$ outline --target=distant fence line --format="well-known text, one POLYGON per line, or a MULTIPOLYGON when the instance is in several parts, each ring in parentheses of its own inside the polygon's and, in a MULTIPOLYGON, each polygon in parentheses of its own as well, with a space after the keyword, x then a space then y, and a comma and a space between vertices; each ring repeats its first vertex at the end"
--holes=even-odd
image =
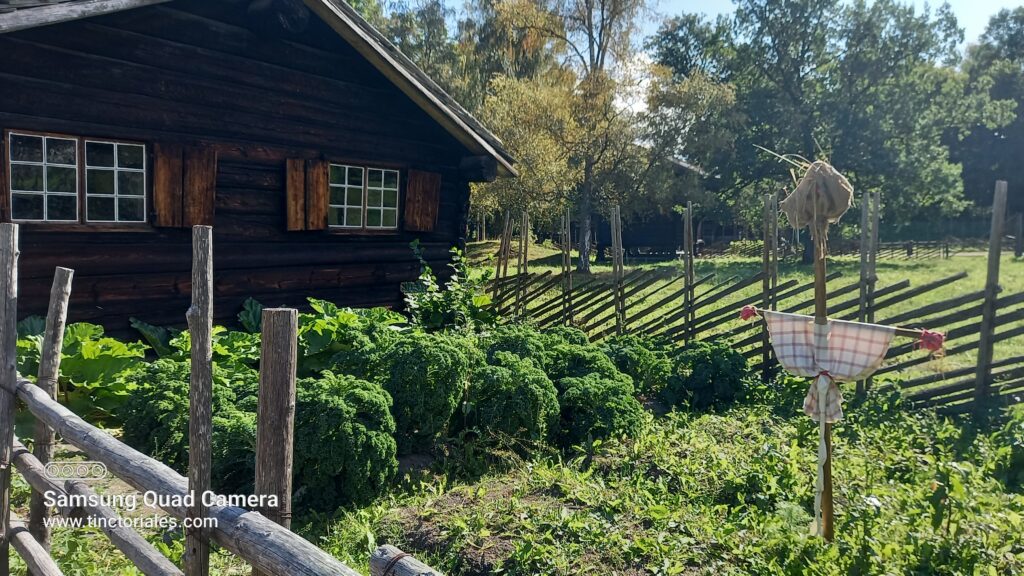
MULTIPOLYGON (((675 343, 726 338, 766 379, 777 371, 763 320, 740 324, 736 320, 739 309, 748 304, 796 314, 813 310, 813 282, 778 281, 779 247, 769 240, 777 235, 776 198, 768 197, 765 206, 765 242, 759 246, 763 269, 747 278, 692 277, 693 250, 682 252, 685 272, 680 276, 670 269, 634 269, 610 279, 575 274, 567 257, 568 245, 563 245, 563 264, 560 272, 524 273, 495 279, 490 286, 495 310, 531 321, 540 326, 575 325, 597 340, 616 334, 644 334, 675 343)), ((999 256, 1005 248, 1016 249, 1020 236, 1005 236, 1006 223, 1000 210, 994 212, 989 250, 989 270, 985 289, 973 292, 963 291, 956 296, 896 314, 886 314, 896 304, 963 281, 968 276, 964 272, 915 286, 907 279, 879 286, 875 266, 889 247, 876 241, 878 199, 864 198, 863 225, 860 278, 844 282, 839 272, 828 276, 828 313, 831 318, 924 327, 946 333, 946 356, 950 358, 973 352, 979 354, 975 367, 908 379, 899 384, 913 407, 938 407, 949 412, 967 412, 980 397, 1014 403, 1024 390, 1024 356, 992 362, 992 347, 997 343, 1024 334, 1024 292, 1003 292, 998 285, 999 256)), ((936 360, 909 343, 894 344, 877 376, 891 375, 936 360)), ((946 250, 942 244, 920 243, 915 250, 926 255, 946 250)), ((868 389, 871 381, 858 384, 859 392, 868 389)))

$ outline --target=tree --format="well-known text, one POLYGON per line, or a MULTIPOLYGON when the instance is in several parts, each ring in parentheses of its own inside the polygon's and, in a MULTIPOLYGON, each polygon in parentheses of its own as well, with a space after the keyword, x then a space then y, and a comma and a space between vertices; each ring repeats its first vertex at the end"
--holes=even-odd
POLYGON ((964 163, 963 177, 967 196, 981 205, 987 205, 991 200, 994 180, 1008 180, 1008 199, 1011 211, 1024 210, 1024 184, 1018 176, 1020 159, 1024 157, 1024 6, 1011 10, 1005 9, 992 17, 978 44, 969 46, 964 68, 971 79, 970 91, 976 93, 980 92, 1005 107, 1004 111, 1009 120, 1001 126, 996 123, 976 126, 956 148, 956 157, 964 163))

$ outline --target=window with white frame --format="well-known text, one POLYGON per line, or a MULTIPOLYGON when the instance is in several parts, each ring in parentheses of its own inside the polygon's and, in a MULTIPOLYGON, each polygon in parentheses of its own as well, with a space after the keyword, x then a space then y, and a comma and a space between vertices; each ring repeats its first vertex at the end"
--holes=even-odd
POLYGON ((13 131, 8 133, 9 188, 12 220, 28 222, 79 223, 144 223, 146 219, 146 148, 144 144, 84 138, 75 136, 43 134, 13 131))
POLYGON ((398 221, 399 172, 397 170, 374 168, 337 164, 330 164, 330 196, 328 218, 329 226, 337 228, 382 230, 397 229, 398 221))
POLYGON ((146 214, 145 207, 146 173, 145 168, 145 146, 138 144, 131 144, 107 141, 85 140, 86 219, 90 222, 144 222, 146 214))
POLYGON ((9 181, 11 197, 11 216, 14 221, 78 222, 78 140, 71 138, 28 134, 10 133, 8 142, 9 158, 9 181))

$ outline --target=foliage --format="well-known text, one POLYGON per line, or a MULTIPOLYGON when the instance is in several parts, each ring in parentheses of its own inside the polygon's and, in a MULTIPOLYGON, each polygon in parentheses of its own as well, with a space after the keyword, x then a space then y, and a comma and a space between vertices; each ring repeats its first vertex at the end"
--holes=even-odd
POLYGON ((672 370, 672 364, 668 357, 668 348, 651 337, 639 335, 618 335, 603 340, 599 346, 603 353, 611 359, 619 371, 631 377, 638 393, 645 394, 660 394, 665 387, 672 370))
POLYGON ((387 366, 382 368, 382 383, 393 399, 392 411, 396 426, 395 434, 399 453, 406 454, 430 449, 434 441, 447 431, 449 422, 464 392, 469 377, 470 361, 463 349, 465 344, 439 334, 411 333, 402 335, 387 351, 387 366))
MULTIPOLYGON (((58 388, 63 401, 72 411, 95 422, 117 423, 118 410, 125 401, 129 392, 129 384, 116 378, 124 371, 139 362, 145 355, 146 346, 139 342, 125 342, 106 336, 101 326, 87 323, 73 323, 66 326, 63 342, 58 388)), ((28 318, 19 323, 18 366, 19 372, 27 376, 37 375, 43 342, 43 325, 40 320, 28 318)))
POLYGON ((561 421, 560 441, 564 447, 590 445, 592 441, 621 436, 633 436, 640 431, 645 421, 643 408, 635 398, 632 384, 627 380, 606 378, 597 372, 578 377, 567 377, 560 381, 562 392, 560 397, 561 421))
POLYGON ((489 277, 489 272, 479 275, 471 274, 466 259, 457 247, 450 250, 452 275, 442 289, 428 263, 424 259, 417 239, 410 245, 421 264, 421 273, 417 282, 404 284, 402 288, 405 298, 407 311, 414 324, 428 330, 455 329, 478 330, 495 322, 494 313, 487 307, 491 298, 484 293, 483 288, 489 277))
MULTIPOLYGON (((122 374, 119 378, 127 388, 129 382, 133 383, 133 389, 121 411, 123 422, 123 442, 144 452, 181 472, 185 471, 188 463, 189 363, 170 359, 161 359, 151 363, 140 363, 133 369, 122 374)), ((238 456, 238 449, 253 448, 254 431, 236 435, 253 422, 240 420, 239 399, 234 390, 245 391, 243 397, 258 389, 258 376, 255 371, 234 366, 228 371, 215 364, 213 384, 213 414, 215 418, 212 451, 222 457, 215 460, 213 475, 215 483, 224 481, 232 484, 216 487, 235 488, 245 484, 242 478, 251 478, 252 465, 238 456)))
POLYGON ((239 312, 238 317, 239 322, 244 329, 251 333, 259 333, 261 329, 263 305, 251 297, 245 300, 243 304, 243 309, 239 312))
MULTIPOLYGON (((975 434, 949 420, 907 412, 881 394, 848 411, 848 418, 835 426, 836 542, 826 543, 809 533, 814 499, 816 428, 796 407, 786 416, 767 404, 737 406, 720 415, 676 413, 655 420, 630 441, 606 440, 588 456, 570 460, 538 460, 468 485, 439 482, 339 517, 324 540, 325 547, 340 558, 366 558, 365 548, 388 541, 451 576, 498 571, 510 575, 590 573, 821 575, 872 574, 1015 574, 1024 572, 1024 553, 1019 536, 1024 523, 1024 498, 1004 492, 992 472, 993 457, 1005 446, 1003 437, 975 434)), ((804 381, 779 382, 779 389, 802 388, 804 381)))
POLYGON ((395 422, 390 412, 392 398, 380 386, 354 377, 325 372, 318 378, 303 379, 297 385, 295 440, 296 501, 308 509, 330 512, 340 506, 355 503, 365 503, 382 492, 397 472, 396 447, 394 438, 395 422))
POLYGON ((556 341, 551 339, 557 339, 557 341, 571 344, 584 346, 590 343, 587 334, 577 327, 557 325, 540 330, 542 334, 548 337, 550 341, 556 341))
POLYGON ((1008 489, 1019 493, 1024 492, 1024 406, 1018 405, 1008 410, 1009 418, 1003 428, 997 433, 1000 449, 995 469, 995 475, 1008 489))
POLYGON ((667 403, 674 406, 685 405, 694 410, 702 410, 727 406, 739 398, 746 388, 750 377, 746 360, 741 354, 726 343, 698 341, 690 344, 677 356, 664 392, 664 397, 667 403))
POLYGON ((610 358, 596 346, 590 345, 584 346, 572 344, 556 344, 549 350, 549 367, 547 371, 550 378, 558 386, 559 390, 563 390, 567 387, 563 380, 570 378, 578 378, 594 374, 606 379, 623 381, 632 386, 630 378, 618 370, 610 358))
POLYGON ((364 309, 341 308, 329 302, 310 298, 311 312, 299 316, 299 362, 298 373, 300 377, 313 376, 325 370, 349 374, 366 379, 375 369, 375 364, 384 348, 393 340, 407 321, 401 314, 382 308, 364 309))
POLYGON ((556 433, 559 414, 557 390, 542 370, 538 368, 532 360, 519 357, 512 353, 499 351, 494 354, 493 363, 475 371, 467 391, 466 409, 467 420, 471 426, 486 432, 503 434, 513 438, 533 442, 543 442, 556 433))

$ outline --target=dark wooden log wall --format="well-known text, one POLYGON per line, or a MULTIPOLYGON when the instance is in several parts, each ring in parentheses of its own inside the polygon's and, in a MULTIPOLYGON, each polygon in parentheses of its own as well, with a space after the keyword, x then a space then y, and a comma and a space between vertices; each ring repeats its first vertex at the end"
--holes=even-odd
MULTIPOLYGON (((152 146, 155 142, 206 143, 214 146, 219 154, 214 224, 215 316, 218 323, 233 320, 245 298, 252 296, 269 306, 302 305, 309 295, 352 306, 401 305, 400 283, 416 278, 419 268, 408 243, 419 237, 436 272, 444 273, 448 248, 459 241, 468 199, 468 184, 459 177, 459 161, 469 153, 315 16, 301 38, 269 37, 253 33, 243 3, 185 0, 170 4, 0 36, 0 128, 57 132, 80 136, 141 140, 152 146), (321 157, 403 169, 425 170, 441 174, 443 184, 436 228, 428 233, 345 234, 320 231, 286 232, 285 165, 286 159, 321 157)), ((43 225, 22 225, 21 314, 45 313, 48 289, 56 265, 76 269, 69 320, 98 322, 118 332, 126 332, 130 316, 161 324, 183 324, 190 288, 190 232, 184 229, 102 230, 59 230, 43 225)))

